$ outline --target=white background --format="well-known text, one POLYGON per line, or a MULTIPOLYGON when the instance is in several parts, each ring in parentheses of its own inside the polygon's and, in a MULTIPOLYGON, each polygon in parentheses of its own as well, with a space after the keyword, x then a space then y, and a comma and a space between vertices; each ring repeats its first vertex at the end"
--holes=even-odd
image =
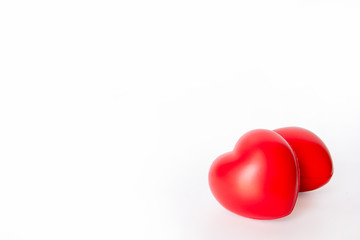
POLYGON ((252 1, 135 1, 5 1, 0 1, 0 239, 22 240, 107 239, 194 239, 198 240, 277 239, 360 239, 360 163, 359 154, 360 118, 359 95, 360 65, 360 5, 358 0, 252 1), (207 181, 208 168, 217 156, 232 149, 238 138, 247 131, 257 128, 273 129, 286 126, 300 126, 315 132, 327 145, 333 157, 335 173, 330 183, 318 190, 301 194, 292 215, 282 219, 267 221, 252 220, 235 215, 222 208, 211 195, 207 181))

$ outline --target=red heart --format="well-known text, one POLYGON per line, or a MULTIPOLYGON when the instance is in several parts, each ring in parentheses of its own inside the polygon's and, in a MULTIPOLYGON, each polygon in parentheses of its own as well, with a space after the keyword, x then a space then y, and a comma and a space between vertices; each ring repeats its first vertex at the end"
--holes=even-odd
POLYGON ((295 154, 299 163, 300 173, 300 192, 313 190, 319 188, 324 185, 329 181, 333 174, 333 166, 330 154, 326 146, 320 138, 310 131, 302 128, 296 127, 287 127, 273 130, 279 134, 289 143, 295 154))
POLYGON ((259 129, 250 131, 241 137, 237 143, 233 151, 220 156, 213 162, 209 172, 209 183, 212 193, 222 206, 234 213, 250 218, 261 219, 271 219, 280 218, 289 215, 292 211, 296 202, 299 190, 299 176, 297 162, 292 150, 287 142, 279 135, 272 131, 259 129))

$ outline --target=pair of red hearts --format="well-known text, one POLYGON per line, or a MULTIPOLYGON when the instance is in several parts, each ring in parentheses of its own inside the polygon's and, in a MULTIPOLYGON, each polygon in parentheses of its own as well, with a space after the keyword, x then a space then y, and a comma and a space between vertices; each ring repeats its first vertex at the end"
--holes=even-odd
POLYGON ((287 127, 274 130, 275 131, 260 129, 251 131, 242 136, 238 141, 233 151, 219 156, 213 163, 209 172, 209 183, 212 193, 222 206, 234 213, 247 217, 257 219, 274 219, 284 217, 291 213, 295 205, 299 192, 309 191, 319 188, 327 183, 333 175, 333 167, 331 157, 327 148, 320 138, 313 133, 305 129, 297 127, 287 127))

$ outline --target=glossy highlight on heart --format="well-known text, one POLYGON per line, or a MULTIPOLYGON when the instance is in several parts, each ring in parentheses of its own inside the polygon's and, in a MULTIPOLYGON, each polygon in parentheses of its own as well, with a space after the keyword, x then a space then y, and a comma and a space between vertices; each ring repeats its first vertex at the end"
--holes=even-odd
POLYGON ((295 205, 299 191, 299 170, 295 156, 289 144, 278 134, 273 131, 261 129, 257 129, 244 134, 237 142, 233 151, 219 156, 211 165, 208 177, 210 188, 214 196, 221 205, 230 211, 239 215, 256 219, 274 219, 284 217, 291 213, 295 205))

